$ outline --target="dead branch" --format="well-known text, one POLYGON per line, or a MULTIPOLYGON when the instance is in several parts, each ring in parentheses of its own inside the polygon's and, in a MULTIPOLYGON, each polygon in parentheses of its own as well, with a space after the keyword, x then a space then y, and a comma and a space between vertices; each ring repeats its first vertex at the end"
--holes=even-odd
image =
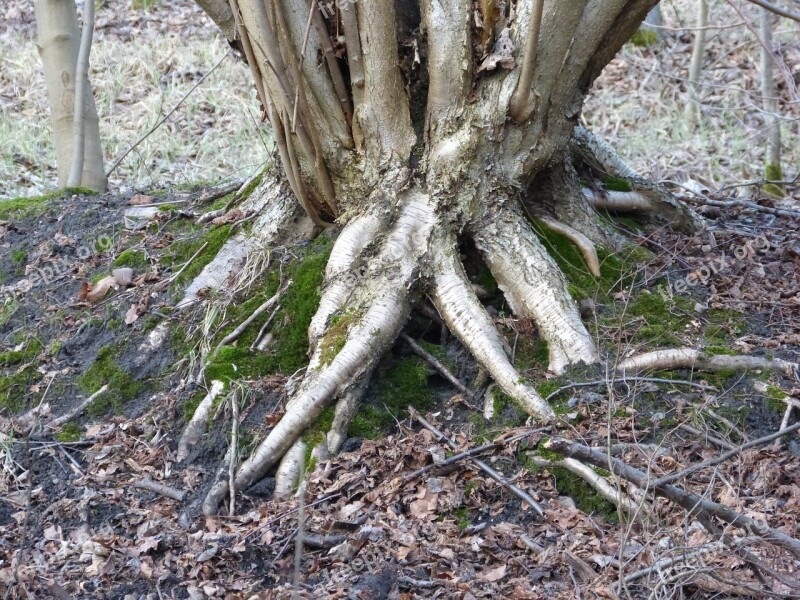
POLYGON ((91 395, 73 409, 64 415, 53 419, 46 424, 47 427, 53 429, 57 428, 80 415, 95 399, 108 390, 108 384, 105 384, 98 390, 91 395))
POLYGON ((800 13, 798 13, 782 7, 766 0, 747 0, 750 2, 778 15, 795 21, 800 22, 800 13))
POLYGON ((181 491, 176 489, 154 481, 148 476, 134 483, 135 488, 153 492, 175 500, 182 503, 186 495, 186 491, 181 491))
POLYGON ((693 493, 685 491, 671 484, 658 485, 648 474, 638 470, 617 459, 590 447, 562 438, 554 438, 544 443, 546 448, 574 459, 606 469, 610 468, 615 475, 647 491, 652 490, 656 495, 667 499, 677 504, 693 515, 708 517, 714 516, 729 524, 746 530, 750 533, 757 535, 767 542, 783 548, 800 558, 800 541, 755 519, 693 493))
MULTIPOLYGON (((537 502, 526 492, 511 483, 500 473, 482 461, 473 457, 468 457, 472 462, 488 475, 534 509, 540 516, 544 516, 544 510, 541 505, 537 502)), ((438 441, 443 441, 454 449, 458 448, 456 443, 423 417, 414 407, 410 406, 408 408, 410 415, 414 418, 424 427, 433 433, 438 439, 438 441)))
POLYGON ((800 422, 793 425, 782 429, 769 435, 751 441, 716 457, 694 465, 677 473, 659 478, 653 484, 653 486, 661 486, 672 483, 704 469, 721 464, 737 456, 747 449, 764 445, 774 440, 778 439, 796 431, 800 430, 800 422))
POLYGON ((257 308, 238 326, 230 333, 222 339, 218 345, 218 348, 230 344, 239 338, 248 327, 262 314, 276 304, 289 285, 293 282, 288 279, 278 290, 273 296, 268 299, 257 308))
POLYGON ((407 334, 403 332, 399 335, 411 348, 417 355, 427 362, 457 389, 468 398, 473 398, 474 394, 443 364, 434 356, 428 352, 407 334))

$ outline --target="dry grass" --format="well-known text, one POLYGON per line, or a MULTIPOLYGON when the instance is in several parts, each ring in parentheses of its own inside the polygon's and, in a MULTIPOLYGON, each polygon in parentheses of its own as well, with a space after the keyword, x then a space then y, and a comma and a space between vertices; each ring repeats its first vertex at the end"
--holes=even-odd
MULTIPOLYGON (((712 24, 727 28, 710 32, 703 77, 703 120, 695 126, 684 118, 684 107, 688 99, 684 81, 688 70, 692 36, 688 29, 667 30, 665 43, 656 49, 627 45, 598 81, 586 105, 585 119, 639 169, 657 178, 682 180, 701 177, 723 184, 761 177, 763 148, 758 76, 758 42, 745 25, 730 28, 743 20, 725 0, 712 1, 712 24)), ((99 10, 96 41, 92 56, 92 80, 100 116, 105 154, 109 164, 174 105, 227 51, 227 44, 218 35, 212 23, 188 0, 157 4, 147 11, 130 9, 130 0, 107 0, 99 10)), ((258 106, 245 64, 230 58, 197 89, 171 119, 133 152, 111 178, 112 189, 146 188, 247 176, 267 157, 265 128, 256 125, 258 106)), ((9 0, 0 11, 0 22, 5 11, 5 31, 0 30, 0 53, 4 58, 0 79, 0 196, 32 195, 54 187, 55 177, 43 79, 35 46, 32 6, 28 0, 9 0)), ((784 78, 779 75, 786 175, 793 178, 800 163, 799 125, 800 99, 792 96, 784 78)), ((797 24, 781 19, 775 37, 789 72, 800 79, 800 45, 797 24)), ((667 28, 692 27, 694 0, 668 0, 662 3, 667 28)), ((743 14, 755 20, 757 9, 742 2, 743 14)))

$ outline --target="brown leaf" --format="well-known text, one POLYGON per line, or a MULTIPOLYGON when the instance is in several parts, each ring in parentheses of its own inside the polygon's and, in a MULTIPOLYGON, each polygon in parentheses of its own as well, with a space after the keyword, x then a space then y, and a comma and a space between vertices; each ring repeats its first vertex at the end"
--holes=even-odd
POLYGON ((212 220, 212 224, 215 226, 220 226, 226 224, 235 222, 243 218, 244 214, 242 211, 236 208, 223 215, 212 220))
POLYGON ((83 300, 93 303, 97 302, 103 298, 111 288, 117 289, 118 286, 113 276, 107 276, 92 285, 84 282, 78 293, 78 297, 83 300))

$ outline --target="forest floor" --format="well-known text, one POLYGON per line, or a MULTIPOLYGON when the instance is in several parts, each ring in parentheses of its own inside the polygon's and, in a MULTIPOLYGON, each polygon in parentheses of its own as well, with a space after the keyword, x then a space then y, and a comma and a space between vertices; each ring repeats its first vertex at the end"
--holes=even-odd
MULTIPOLYGON (((0 587, 16 582, 9 597, 104 598, 289 598, 294 574, 297 499, 273 500, 270 477, 237 496, 234 516, 203 517, 198 507, 230 441, 230 404, 220 401, 207 436, 187 461, 176 461, 177 439, 206 385, 195 385, 198 353, 212 346, 276 289, 275 269, 314 283, 321 274, 327 242, 292 249, 238 294, 244 310, 211 319, 205 310, 175 310, 185 286, 237 227, 246 227, 247 214, 232 212, 221 222, 196 225, 195 216, 228 203, 229 196, 210 201, 208 188, 151 191, 152 195, 80 195, 19 202, 0 207, 0 287, 0 388, 3 474, 0 480, 0 587), (55 431, 42 426, 50 417, 66 414, 105 383, 112 389, 55 431), (181 501, 136 486, 147 478, 181 493, 181 501), (110 287, 105 283, 115 268, 131 269, 129 286, 110 287), (154 353, 147 346, 166 323, 170 339, 154 353), (124 214, 156 204, 143 223, 124 214)), ((740 557, 719 546, 684 512, 660 503, 658 524, 633 523, 563 469, 536 467, 537 445, 551 433, 531 424, 515 406, 496 396, 494 419, 482 417, 483 397, 461 395, 401 341, 382 365, 341 455, 311 467, 307 481, 300 597, 363 598, 459 597, 560 598, 694 594, 697 598, 761 588, 740 557), (467 460, 436 469, 442 458, 495 440, 480 456, 545 506, 544 519, 467 460), (449 450, 405 410, 411 403, 459 445, 449 450), (677 559, 666 575, 657 570, 624 583, 625 578, 664 559, 677 559), (508 435, 526 433, 521 439, 504 444, 508 435)), ((674 345, 800 360, 800 221, 743 209, 705 209, 709 227, 692 238, 657 229, 627 231, 636 245, 629 255, 603 255, 602 278, 591 279, 575 249, 552 236, 542 238, 570 279, 609 363, 640 350, 674 345)), ((659 475, 672 473, 778 429, 790 398, 800 398, 798 381, 772 373, 660 373, 675 383, 608 381, 600 370, 547 380, 543 347, 528 323, 509 318, 500 293, 476 273, 488 293, 486 301, 514 352, 516 365, 547 394, 558 391, 553 400, 571 434, 591 445, 613 441, 626 461, 659 475), (597 385, 570 389, 570 383, 595 380, 597 385)), ((778 445, 743 451, 735 459, 681 481, 686 487, 795 535, 800 527, 800 442, 795 435, 778 445)), ((282 342, 308 326, 300 303, 279 313, 273 329, 280 341, 262 356, 244 349, 265 318, 252 324, 245 338, 213 358, 205 374, 246 390, 238 446, 243 456, 279 416, 304 351, 282 342)), ((459 344, 423 315, 414 315, 406 330, 467 383, 477 371, 459 344)), ((788 574, 797 568, 786 556, 760 548, 761 560, 788 574)))
MULTIPOLYGON (((261 136, 247 124, 255 105, 243 67, 218 70, 112 179, 112 193, 0 201, 0 593, 9 598, 290 598, 292 591, 298 500, 272 500, 270 477, 237 496, 234 516, 203 517, 198 506, 231 441, 230 393, 219 403, 207 435, 187 461, 176 461, 176 448, 183 426, 214 376, 243 393, 239 455, 245 455, 277 419, 305 357, 304 336, 330 240, 291 249, 257 269, 246 289, 229 290, 234 306, 175 310, 185 287, 226 239, 247 225, 247 215, 234 213, 219 223, 195 224, 197 214, 224 206, 230 197, 209 199, 209 189, 189 182, 248 176, 260 167, 252 158, 261 136), (219 351, 198 384, 199 358, 275 291, 287 273, 295 274, 294 301, 274 319, 275 344, 264 354, 246 349, 268 316, 254 322, 237 344, 219 351), (41 426, 51 417, 66 414, 106 383, 111 390, 54 431, 41 426), (182 501, 136 486, 148 478, 183 494, 182 501), (124 213, 141 202, 158 205, 142 224, 124 213), (114 269, 129 269, 130 285, 110 286, 114 269)), ((658 523, 633 523, 563 469, 537 466, 538 446, 548 435, 498 396, 492 421, 481 417, 484 398, 461 395, 401 341, 380 368, 342 454, 311 469, 307 482, 300 597, 699 598, 798 594, 783 583, 767 591, 739 555, 714 541, 693 519, 668 504, 658 504, 658 523), (498 440, 479 456, 545 505, 544 519, 467 460, 435 469, 443 457, 498 440), (405 409, 411 403, 457 443, 457 451, 445 447, 405 409), (529 434, 509 444, 502 441, 510 434, 529 434)), ((542 230, 542 239, 560 263, 609 364, 641 350, 674 346, 800 360, 800 220, 736 206, 721 209, 699 204, 709 227, 691 238, 626 222, 633 247, 620 254, 603 254, 603 277, 594 281, 574 247, 542 230)), ((728 27, 710 38, 704 121, 695 127, 682 119, 690 34, 670 30, 664 48, 626 47, 603 76, 587 103, 586 120, 643 171, 717 200, 749 200, 764 208, 799 209, 800 198, 767 199, 754 186, 723 190, 723 186, 761 177, 756 52, 744 29, 728 27)), ((777 430, 800 385, 775 373, 659 373, 673 383, 609 381, 600 370, 547 378, 543 347, 529 323, 511 318, 492 281, 473 271, 518 366, 553 401, 575 440, 614 447, 630 463, 660 477, 777 430), (581 388, 564 387, 585 380, 599 383, 581 388)), ((110 71, 117 76, 98 85, 111 159, 170 108, 225 52, 190 2, 167 3, 151 12, 127 11, 127 2, 108 0, 100 10, 97 76, 110 71), (194 58, 179 52, 181 39, 194 58)), ((11 0, 2 6, 1 136, 0 195, 38 193, 54 179, 34 50, 31 3, 11 0)), ((797 536, 800 531, 800 441, 796 435, 680 480, 681 485, 797 536)), ((476 368, 459 345, 424 315, 414 315, 406 331, 466 383, 475 380, 476 368)), ((799 108, 787 78, 781 89, 786 138, 796 140, 799 108)), ((767 547, 752 546, 765 566, 792 574, 799 565, 767 547)), ((797 38, 777 33, 791 75, 800 67, 797 38)), ((691 23, 686 1, 664 3, 669 25, 691 23)), ((800 145, 788 143, 787 163, 796 165, 800 145)))

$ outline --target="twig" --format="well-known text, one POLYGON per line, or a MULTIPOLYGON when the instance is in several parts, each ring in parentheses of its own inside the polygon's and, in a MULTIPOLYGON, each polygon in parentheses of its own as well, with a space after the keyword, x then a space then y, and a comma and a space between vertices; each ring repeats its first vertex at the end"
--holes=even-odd
POLYGON ((197 82, 179 101, 171 110, 148 131, 125 151, 115 162, 106 174, 106 178, 110 176, 127 156, 130 152, 145 140, 169 118, 195 90, 207 78, 213 73, 232 52, 232 47, 207 73, 200 78, 197 82))
POLYGON ((153 480, 148 476, 134 483, 135 488, 153 492, 175 500, 182 503, 186 495, 186 491, 181 491, 157 482, 153 480))
POLYGON ((680 187, 694 195, 693 197, 687 197, 689 201, 720 208, 730 208, 741 207, 778 216, 783 216, 793 218, 800 218, 800 211, 785 209, 779 209, 760 205, 756 203, 741 199, 733 198, 724 201, 711 199, 711 198, 675 181, 668 180, 664 180, 659 183, 674 185, 680 187))
POLYGON ((638 470, 617 459, 595 449, 561 438, 554 438, 544 443, 545 448, 558 452, 582 462, 606 469, 610 469, 616 476, 626 480, 645 490, 651 490, 657 495, 672 501, 690 513, 706 517, 714 516, 733 526, 746 529, 750 533, 758 535, 767 542, 785 549, 800 558, 800 542, 778 530, 770 527, 764 523, 715 502, 706 499, 694 493, 685 491, 670 484, 655 486, 653 480, 648 474, 638 470))
POLYGON ((771 434, 751 441, 718 456, 687 468, 678 473, 662 477, 653 482, 652 487, 661 486, 672 483, 706 468, 720 464, 738 455, 745 450, 766 444, 772 441, 780 438, 800 429, 800 422, 771 434))
POLYGON ((75 76, 75 88, 73 114, 73 138, 72 161, 67 181, 67 187, 75 187, 81 184, 84 164, 85 142, 85 132, 84 121, 85 105, 88 89, 88 68, 94 28, 95 12, 94 2, 84 2, 82 31, 75 76))
POLYGON ((463 394, 469 398, 473 398, 473 394, 453 373, 434 356, 427 351, 405 332, 401 332, 399 336, 410 346, 415 353, 428 363, 435 369, 457 389, 463 394))
POLYGON ((685 423, 678 425, 678 428, 699 438, 703 438, 717 446, 727 450, 731 450, 735 449, 735 446, 726 441, 704 432, 690 425, 685 423))
POLYGON ((730 184, 717 189, 717 193, 721 193, 730 189, 744 187, 759 186, 757 187, 768 185, 770 184, 788 187, 796 186, 800 185, 800 173, 793 180, 774 180, 762 179, 745 182, 734 184, 730 184))
MULTIPOLYGON (((473 457, 468 458, 484 472, 515 495, 534 509, 540 516, 544 516, 544 511, 541 505, 537 502, 526 492, 511 483, 500 473, 482 461, 473 457)), ((445 441, 452 449, 457 449, 457 444, 427 420, 413 407, 408 406, 409 414, 419 422, 423 426, 436 435, 439 441, 445 441)))
POLYGON ((166 287, 177 279, 186 269, 193 262, 195 258, 203 252, 208 245, 208 242, 204 242, 201 246, 177 272, 159 284, 162 287, 166 287))
POLYGON ((523 432, 502 440, 502 443, 495 442, 491 442, 455 455, 446 460, 439 463, 433 463, 418 469, 410 474, 406 474, 403 478, 404 483, 412 480, 432 470, 443 468, 456 463, 465 458, 469 458, 473 456, 517 441, 542 431, 551 430, 549 426, 523 432))
POLYGON ((611 379, 601 379, 585 382, 574 382, 566 385, 556 390, 548 395, 544 400, 549 401, 563 392, 571 389, 585 387, 591 387, 599 385, 606 385, 610 383, 625 382, 637 382, 666 383, 684 385, 705 391, 712 391, 717 389, 711 386, 686 380, 676 380, 663 378, 631 376, 618 376, 611 379))
POLYGON ((800 14, 784 8, 766 0, 748 0, 748 1, 776 14, 795 21, 800 22, 800 14))
POLYGON ((64 415, 53 419, 46 424, 47 427, 53 429, 57 428, 80 415, 96 398, 108 390, 108 384, 106 384, 87 398, 76 407, 64 415))
POLYGON ((305 480, 305 466, 304 461, 301 467, 299 490, 298 488, 298 527, 295 539, 294 571, 293 580, 292 600, 299 600, 300 584, 300 579, 302 567, 303 548, 304 540, 305 506, 305 493, 306 489, 305 480))
POLYGON ((678 563, 686 562, 696 557, 720 550, 726 545, 721 541, 715 541, 696 550, 675 556, 658 560, 651 566, 634 572, 625 577, 624 583, 629 584, 653 573, 667 569, 678 563))
POLYGON ((267 329, 271 324, 279 310, 281 309, 281 305, 279 303, 273 310, 272 312, 260 329, 256 337, 251 345, 249 349, 252 351, 257 350, 263 350, 266 349, 261 347, 261 343, 264 338, 267 329))
POLYGON ((280 298, 283 293, 292 282, 290 279, 272 296, 268 299, 257 308, 238 326, 230 333, 222 339, 218 345, 218 348, 229 344, 239 338, 250 324, 251 324, 262 314, 276 303, 280 298))

